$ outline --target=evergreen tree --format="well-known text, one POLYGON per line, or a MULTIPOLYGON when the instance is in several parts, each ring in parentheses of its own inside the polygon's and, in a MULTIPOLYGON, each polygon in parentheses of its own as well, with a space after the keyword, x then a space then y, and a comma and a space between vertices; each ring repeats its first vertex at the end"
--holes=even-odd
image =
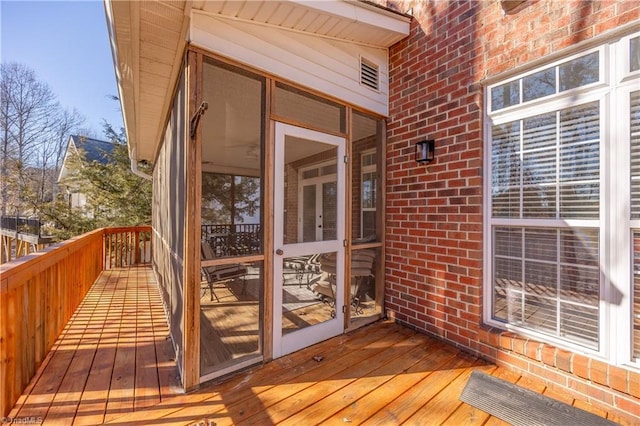
MULTIPOLYGON (((72 173, 72 179, 81 193, 85 194, 88 203, 84 210, 70 208, 67 201, 59 199, 44 205, 40 212, 42 219, 51 225, 50 233, 60 240, 66 239, 100 227, 129 226, 147 224, 151 224, 152 182, 131 173, 125 134, 123 128, 117 133, 110 124, 104 123, 104 132, 109 141, 116 145, 110 153, 104 152, 106 161, 87 163, 83 157, 67 163, 72 173)), ((151 173, 150 167, 140 166, 142 171, 151 173)))

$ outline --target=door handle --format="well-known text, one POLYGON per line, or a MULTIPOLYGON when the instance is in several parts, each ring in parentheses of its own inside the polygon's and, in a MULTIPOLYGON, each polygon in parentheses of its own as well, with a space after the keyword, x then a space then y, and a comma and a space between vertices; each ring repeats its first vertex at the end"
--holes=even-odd
POLYGON ((277 249, 275 253, 278 255, 281 255, 279 256, 283 255, 283 250, 281 249, 277 249))

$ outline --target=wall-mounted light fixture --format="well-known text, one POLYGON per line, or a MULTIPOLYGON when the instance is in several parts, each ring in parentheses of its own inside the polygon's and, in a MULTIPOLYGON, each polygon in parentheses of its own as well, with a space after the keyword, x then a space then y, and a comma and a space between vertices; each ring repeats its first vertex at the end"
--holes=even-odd
POLYGON ((415 158, 416 162, 421 163, 428 163, 434 160, 435 144, 435 140, 431 139, 432 140, 425 140, 417 142, 415 146, 415 158))

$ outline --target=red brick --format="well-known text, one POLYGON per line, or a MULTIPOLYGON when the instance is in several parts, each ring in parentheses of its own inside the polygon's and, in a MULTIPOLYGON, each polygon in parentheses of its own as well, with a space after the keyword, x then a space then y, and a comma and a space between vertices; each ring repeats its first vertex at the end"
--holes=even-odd
POLYGON ((541 350, 542 344, 538 342, 530 340, 526 342, 525 349, 525 355, 529 358, 539 361, 541 360, 541 350))
POLYGON ((621 392, 626 393, 628 388, 627 385, 627 372, 625 369, 614 366, 609 366, 609 386, 615 390, 621 392))
POLYGON ((511 368, 514 368, 524 372, 528 371, 529 367, 529 363, 526 358, 520 357, 504 351, 498 350, 496 357, 496 364, 501 365, 507 365, 511 368))
POLYGON ((566 372, 572 372, 572 363, 573 353, 569 351, 558 349, 556 353, 556 359, 555 364, 557 368, 566 372))
POLYGON ((512 350, 512 338, 515 337, 515 333, 505 332, 500 334, 500 339, 499 344, 501 348, 510 351, 512 350))
POLYGON ((573 358, 573 374, 577 375, 577 376, 585 379, 589 379, 589 365, 591 360, 583 355, 579 354, 575 354, 573 358))
POLYGON ((549 366, 555 367, 556 348, 552 346, 546 344, 542 346, 541 351, 541 361, 545 364, 549 366))
POLYGON ((636 398, 640 398, 640 372, 630 370, 628 373, 628 393, 632 396, 636 398))
POLYGON ((512 350, 517 353, 521 355, 525 355, 525 345, 527 341, 526 339, 516 336, 512 338, 512 350))
POLYGON ((613 403, 613 396, 602 387, 594 384, 589 384, 587 388, 587 394, 589 397, 598 401, 601 401, 606 404, 613 403))
POLYGON ((593 359, 595 360, 591 360, 590 369, 589 367, 590 372, 589 376, 590 380, 594 382, 605 386, 609 386, 608 379, 608 364, 598 360, 593 359))
POLYGON ((586 399, 588 392, 588 385, 585 381, 578 378, 574 378, 572 376, 567 379, 567 387, 576 393, 575 398, 578 399, 586 399))
POLYGON ((532 363, 530 366, 530 371, 531 373, 544 379, 544 381, 550 381, 556 383, 560 383, 564 380, 562 374, 558 373, 556 369, 550 367, 539 363, 532 363))
POLYGON ((630 424, 638 424, 638 418, 640 418, 640 401, 636 399, 634 400, 627 398, 618 396, 614 396, 614 402, 616 407, 626 413, 628 413, 630 418, 634 419, 636 420, 632 422, 630 419, 630 424))
POLYGON ((479 345, 479 347, 480 353, 487 357, 487 358, 492 360, 496 359, 497 355, 497 351, 498 350, 493 347, 485 345, 479 345))

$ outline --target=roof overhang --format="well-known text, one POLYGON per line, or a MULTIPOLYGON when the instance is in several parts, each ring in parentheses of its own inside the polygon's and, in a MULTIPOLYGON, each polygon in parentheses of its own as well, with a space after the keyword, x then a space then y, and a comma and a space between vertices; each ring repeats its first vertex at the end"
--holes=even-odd
POLYGON ((105 10, 130 155, 133 161, 154 161, 158 147, 163 135, 176 83, 180 75, 184 53, 187 46, 191 12, 196 10, 233 19, 245 20, 278 28, 386 48, 405 38, 409 32, 410 17, 362 1, 348 0, 315 1, 295 0, 267 1, 238 0, 234 1, 130 1, 105 0, 105 10))

